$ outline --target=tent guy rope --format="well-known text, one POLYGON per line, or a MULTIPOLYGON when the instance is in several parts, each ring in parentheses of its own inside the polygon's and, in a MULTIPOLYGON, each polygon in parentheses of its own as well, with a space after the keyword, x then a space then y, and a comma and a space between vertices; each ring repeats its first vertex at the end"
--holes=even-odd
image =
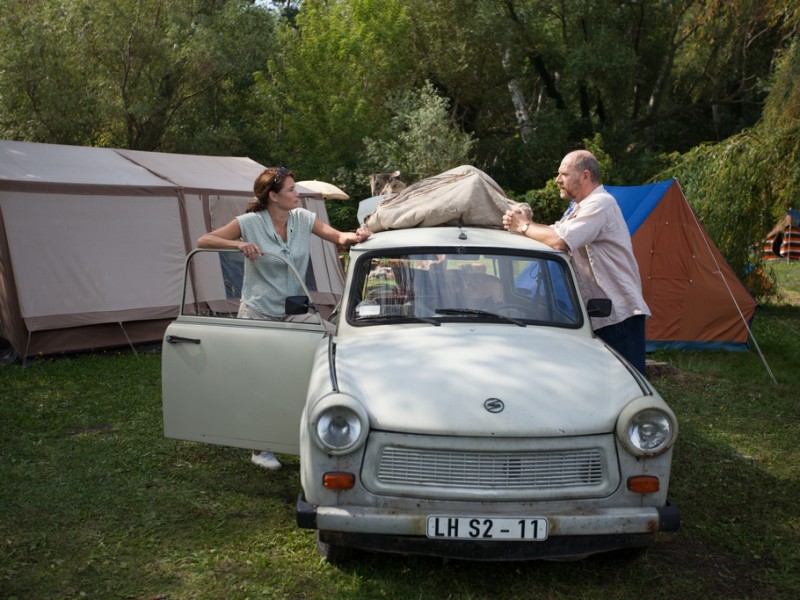
MULTIPOLYGON (((706 238, 702 236, 708 253, 716 268, 714 274, 719 276, 736 308, 740 318, 750 337, 768 374, 774 385, 779 385, 761 349, 759 344, 736 299, 710 247, 706 238)), ((698 220, 694 210, 690 211, 696 226, 701 231, 701 225, 698 220)))

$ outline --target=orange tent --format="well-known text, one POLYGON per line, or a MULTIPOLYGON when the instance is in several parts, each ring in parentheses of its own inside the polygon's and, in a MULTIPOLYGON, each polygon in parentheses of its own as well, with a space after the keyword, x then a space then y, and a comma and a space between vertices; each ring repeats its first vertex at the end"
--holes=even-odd
POLYGON ((662 348, 743 350, 748 348, 748 328, 754 314, 757 304, 727 263, 690 207, 677 180, 670 180, 642 186, 605 186, 621 207, 631 233, 634 252, 639 266, 644 296, 653 315, 646 323, 647 350, 662 348))

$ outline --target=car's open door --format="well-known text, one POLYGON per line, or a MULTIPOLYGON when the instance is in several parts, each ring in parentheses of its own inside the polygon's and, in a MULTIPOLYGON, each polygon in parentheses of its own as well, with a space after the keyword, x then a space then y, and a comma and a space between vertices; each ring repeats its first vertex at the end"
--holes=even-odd
MULTIPOLYGON (((298 455, 299 420, 305 401, 313 358, 316 350, 325 335, 325 327, 319 315, 313 314, 304 323, 236 318, 241 287, 242 255, 228 251, 195 251, 187 257, 182 307, 179 316, 166 330, 162 352, 162 391, 164 432, 167 437, 298 455)), ((290 265, 292 271, 300 281, 298 272, 290 265)), ((309 292, 301 280, 304 291, 309 292)))

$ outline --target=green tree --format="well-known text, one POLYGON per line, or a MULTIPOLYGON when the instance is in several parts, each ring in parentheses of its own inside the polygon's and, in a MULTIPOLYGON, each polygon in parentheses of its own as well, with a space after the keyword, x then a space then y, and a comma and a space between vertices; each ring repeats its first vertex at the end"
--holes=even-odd
POLYGON ((702 143, 721 140, 754 125, 760 116, 775 55, 784 47, 784 37, 796 24, 797 7, 787 0, 479 0, 169 0, 8 0, 0 5, 0 136, 24 140, 204 153, 246 154, 264 163, 289 165, 302 177, 330 179, 354 195, 366 195, 369 186, 363 176, 366 141, 400 145, 387 99, 415 93, 427 80, 446 103, 451 130, 471 135, 473 164, 489 172, 503 187, 520 193, 543 186, 564 154, 599 134, 614 166, 607 183, 639 183, 663 169, 665 153, 683 152, 702 143))
POLYGON ((4 138, 67 144, 97 144, 103 137, 105 111, 97 106, 96 95, 98 87, 93 71, 82 46, 78 43, 85 30, 85 23, 69 6, 53 2, 30 2, 26 0, 9 0, 0 5, 0 133, 4 138))
POLYGON ((264 101, 265 113, 271 124, 266 139, 276 150, 279 161, 291 166, 302 178, 326 178, 352 191, 356 186, 368 191, 367 181, 354 181, 359 159, 363 153, 365 137, 378 137, 389 128, 390 116, 385 106, 386 97, 401 83, 405 85, 408 69, 407 42, 411 19, 402 0, 305 0, 293 24, 285 23, 279 35, 280 54, 270 63, 268 72, 259 81, 259 93, 264 101))
MULTIPOLYGON (((678 0, 654 2, 630 2, 619 0, 572 1, 524 0, 503 0, 518 52, 509 63, 518 65, 519 79, 530 82, 524 92, 528 98, 544 98, 532 105, 533 129, 549 123, 559 124, 562 131, 558 154, 567 146, 577 147, 582 139, 600 132, 619 165, 617 183, 641 182, 643 171, 652 173, 659 165, 658 153, 664 149, 685 150, 704 141, 721 139, 758 120, 763 84, 781 34, 782 16, 763 11, 763 3, 749 0, 720 1, 678 0)), ((548 153, 539 140, 554 148, 550 135, 525 142, 535 154, 548 153)))
MULTIPOLYGON (((784 216, 788 208, 800 206, 800 101, 796 83, 800 68, 800 43, 794 34, 794 39, 781 58, 767 102, 763 119, 756 125, 719 143, 700 146, 677 158, 675 166, 664 174, 678 177, 690 202, 717 245, 740 278, 761 266, 761 249, 764 236, 778 219, 784 216)), ((771 286, 757 287, 758 279, 751 278, 753 294, 760 295, 768 293, 771 286)), ((795 11, 795 20, 800 15, 800 11, 795 11)))
POLYGON ((226 107, 238 108, 246 103, 231 99, 245 94, 253 71, 266 62, 265 50, 274 19, 269 12, 243 0, 111 0, 99 3, 90 0, 38 1, 10 0, 0 7, 0 125, 4 136, 32 141, 123 147, 148 150, 185 147, 192 134, 203 130, 199 123, 207 119, 218 126, 236 124, 226 107))
POLYGON ((409 183, 471 162, 471 152, 475 142, 470 134, 465 133, 452 122, 450 108, 446 99, 438 95, 430 82, 426 82, 422 88, 400 94, 392 98, 388 104, 392 114, 391 125, 386 139, 366 139, 366 157, 362 164, 367 167, 368 172, 402 171, 409 183))
POLYGON ((187 100, 168 129, 166 139, 172 151, 187 153, 249 156, 261 162, 273 164, 271 148, 264 143, 265 132, 269 130, 270 122, 266 117, 256 81, 266 72, 268 62, 277 53, 276 16, 250 2, 225 2, 212 17, 208 17, 206 26, 192 40, 187 52, 195 57, 194 48, 202 46, 206 59, 195 67, 215 74, 198 93, 187 100))

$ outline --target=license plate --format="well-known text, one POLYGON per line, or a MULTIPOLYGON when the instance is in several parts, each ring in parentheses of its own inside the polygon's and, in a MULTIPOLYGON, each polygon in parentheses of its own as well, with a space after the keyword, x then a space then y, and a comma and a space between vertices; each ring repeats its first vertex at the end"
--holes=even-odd
POLYGON ((548 538, 548 522, 545 518, 529 517, 492 517, 432 515, 427 518, 426 534, 429 539, 456 539, 489 541, 494 540, 519 540, 542 541, 548 538))

